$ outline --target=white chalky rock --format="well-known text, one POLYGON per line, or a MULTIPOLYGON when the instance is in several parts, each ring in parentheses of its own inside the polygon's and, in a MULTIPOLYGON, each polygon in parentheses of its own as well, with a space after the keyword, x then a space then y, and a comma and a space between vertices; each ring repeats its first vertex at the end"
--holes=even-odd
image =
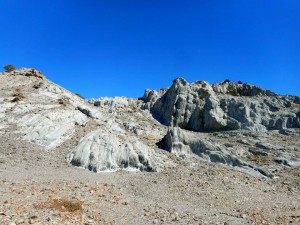
POLYGON ((150 148, 138 140, 137 138, 120 134, 103 129, 99 129, 90 133, 81 140, 76 148, 69 154, 69 162, 74 165, 88 169, 95 172, 104 171, 113 171, 119 169, 125 169, 129 170, 136 169, 143 171, 160 171, 163 166, 163 158, 157 154, 150 148))

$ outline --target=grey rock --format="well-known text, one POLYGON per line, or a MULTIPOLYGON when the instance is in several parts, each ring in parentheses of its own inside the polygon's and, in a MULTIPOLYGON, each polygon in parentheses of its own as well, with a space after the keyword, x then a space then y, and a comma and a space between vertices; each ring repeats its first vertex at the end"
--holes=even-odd
POLYGON ((270 178, 273 178, 274 176, 269 169, 265 166, 261 167, 258 167, 253 169, 259 172, 263 175, 270 178))
POLYGON ((44 146, 49 149, 51 149, 58 146, 66 140, 71 137, 75 130, 75 124, 86 124, 87 120, 86 116, 79 112, 74 110, 70 111, 70 110, 61 109, 56 111, 45 111, 39 114, 28 114, 20 118, 16 123, 21 127, 21 131, 25 133, 23 139, 28 141, 32 143, 38 144, 44 146))
POLYGON ((273 150, 282 151, 286 150, 281 146, 276 146, 270 143, 269 144, 267 140, 263 141, 265 142, 259 142, 254 145, 258 148, 269 150, 273 150))
POLYGON ((278 157, 280 158, 275 158, 274 161, 275 162, 282 165, 292 167, 296 167, 300 166, 300 160, 295 158, 288 158, 278 157))
POLYGON ((128 107, 130 100, 124 97, 115 97, 113 98, 104 97, 94 100, 94 106, 110 109, 115 109, 113 110, 120 109, 126 109, 128 107))
POLYGON ((159 91, 154 91, 146 90, 143 97, 145 109, 149 109, 156 119, 166 125, 171 126, 178 126, 184 129, 199 131, 213 131, 234 130, 241 129, 259 131, 278 129, 295 128, 300 127, 300 107, 293 102, 290 96, 281 96, 253 85, 230 82, 224 82, 217 84, 210 85, 204 81, 198 81, 193 83, 189 83, 182 78, 174 79, 172 86, 168 89, 163 89, 159 91))
MULTIPOLYGON (((173 165, 170 159, 176 158, 165 152, 157 149, 157 147, 166 147, 172 153, 187 160, 181 161, 187 165, 193 165, 194 159, 227 165, 252 174, 261 174, 272 177, 267 167, 261 167, 247 162, 248 158, 257 155, 261 157, 272 155, 278 158, 277 163, 295 166, 299 163, 295 158, 295 151, 299 151, 299 141, 295 140, 288 149, 287 143, 269 141, 268 137, 273 135, 277 138, 281 134, 289 135, 288 139, 298 135, 298 130, 289 128, 299 126, 300 110, 295 96, 281 96, 252 85, 226 82, 209 86, 208 82, 201 81, 190 84, 182 78, 174 80, 173 85, 169 88, 165 88, 158 91, 146 90, 142 100, 122 97, 91 99, 89 103, 61 87, 47 80, 33 75, 27 76, 27 70, 16 71, 17 77, 10 74, 4 74, 2 78, 0 98, 0 134, 10 135, 44 147, 48 149, 54 149, 63 144, 62 148, 70 152, 68 156, 68 162, 72 165, 84 168, 95 172, 106 171, 113 171, 121 169, 140 171, 160 171, 165 167, 173 165), (18 88, 24 93, 25 99, 18 102, 12 102, 13 91, 18 88), (170 125, 164 143, 160 141, 167 131, 167 127, 158 123, 153 117, 165 124, 170 125), (197 133, 185 130, 206 131, 221 131, 213 134, 197 133), (36 82, 43 82, 41 86, 34 88, 36 82), (242 131, 223 131, 245 129, 242 131), (279 129, 279 131, 265 131, 279 129), (284 148, 279 146, 284 143, 284 148)), ((0 157, 0 163, 7 163, 8 159, 2 162, 0 157)))
POLYGON ((280 132, 278 133, 289 136, 292 135, 293 135, 293 131, 291 130, 286 129, 282 129, 278 131, 280 132))
POLYGON ((294 103, 299 104, 300 104, 300 96, 295 96, 294 101, 294 103))
POLYGON ((261 151, 254 151, 253 149, 249 149, 249 152, 254 155, 257 156, 266 156, 270 155, 270 153, 261 151))
POLYGON ((237 142, 243 144, 243 145, 252 146, 253 144, 251 141, 244 139, 240 140, 237 140, 237 142))
POLYGON ((275 161, 273 162, 275 162, 279 164, 287 166, 292 166, 290 165, 288 160, 284 158, 277 158, 273 160, 275 161))
POLYGON ((268 177, 273 177, 272 173, 266 168, 262 168, 258 166, 253 165, 240 159, 233 151, 231 151, 223 145, 212 141, 205 137, 200 134, 196 134, 191 132, 185 131, 178 127, 169 127, 168 133, 165 137, 165 141, 167 146, 167 150, 176 155, 185 159, 193 155, 194 154, 201 158, 202 160, 215 163, 219 163, 235 167, 238 167, 251 172, 257 171, 261 174, 268 177))
POLYGON ((101 113, 91 108, 84 106, 77 106, 77 108, 75 109, 77 109, 88 117, 89 117, 93 119, 100 119, 102 117, 101 113))

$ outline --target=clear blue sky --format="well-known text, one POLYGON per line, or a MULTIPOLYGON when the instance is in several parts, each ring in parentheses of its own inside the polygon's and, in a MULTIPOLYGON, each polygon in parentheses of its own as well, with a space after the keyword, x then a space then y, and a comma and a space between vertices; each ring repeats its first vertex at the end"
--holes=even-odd
POLYGON ((173 78, 184 77, 190 82, 198 80, 206 80, 213 84, 227 78, 233 81, 241 81, 258 85, 265 89, 270 89, 278 93, 300 95, 300 0, 203 0, 194 1, 162 0, 0 0, 0 61, 1 67, 10 63, 18 67, 33 67, 43 72, 49 79, 70 90, 81 94, 87 98, 105 96, 117 96, 140 97, 146 88, 157 89, 171 85, 173 78))

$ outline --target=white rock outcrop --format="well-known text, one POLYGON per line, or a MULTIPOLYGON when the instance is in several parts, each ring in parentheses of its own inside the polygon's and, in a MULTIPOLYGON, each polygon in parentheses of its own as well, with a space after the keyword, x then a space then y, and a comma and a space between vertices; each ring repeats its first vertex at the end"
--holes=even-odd
POLYGON ((95 172, 106 171, 114 171, 118 169, 148 171, 150 172, 162 170, 165 159, 157 154, 150 148, 134 137, 123 134, 112 132, 105 129, 99 129, 90 133, 81 140, 76 148, 72 150, 68 158, 69 162, 73 165, 85 168, 95 172))
POLYGON ((133 99, 122 97, 92 99, 88 102, 63 88, 47 80, 43 74, 36 70, 23 68, 9 73, 2 73, 0 85, 0 134, 7 134, 41 146, 41 149, 70 151, 67 157, 70 164, 96 172, 107 171, 113 171, 121 169, 140 171, 161 171, 165 166, 174 165, 168 157, 173 158, 168 152, 161 150, 165 147, 170 152, 181 158, 186 159, 196 158, 207 162, 218 163, 249 172, 253 174, 258 173, 270 177, 274 176, 267 169, 255 164, 255 157, 267 157, 265 162, 276 164, 268 167, 277 169, 279 165, 295 167, 300 165, 297 155, 299 148, 299 140, 292 140, 291 146, 286 147, 286 143, 276 139, 277 135, 285 135, 291 137, 298 137, 297 129, 293 130, 288 128, 300 128, 300 98, 296 96, 278 95, 252 85, 225 81, 219 84, 210 85, 204 81, 189 83, 182 78, 176 79, 171 87, 156 91, 146 90, 142 99, 133 99), (218 142, 222 136, 230 138, 230 134, 225 132, 214 133, 210 135, 198 132, 235 130, 236 135, 241 133, 241 129, 247 133, 239 139, 229 142, 218 142), (278 144, 271 143, 267 137, 272 136, 278 144), (268 133, 263 139, 261 133, 268 133))
POLYGON ((201 134, 195 134, 188 131, 185 131, 178 127, 170 127, 164 139, 167 146, 167 150, 173 153, 182 158, 186 158, 193 157, 194 155, 198 156, 202 160, 209 162, 222 164, 234 167, 246 171, 251 174, 255 174, 259 173, 265 176, 273 177, 272 173, 266 168, 263 168, 242 160, 234 151, 231 151, 223 145, 215 142, 204 136, 201 136, 201 134))
POLYGON ((24 134, 23 139, 28 141, 39 145, 44 146, 48 149, 54 148, 58 146, 71 137, 75 131, 75 125, 84 125, 88 120, 87 116, 78 111, 74 110, 56 110, 54 111, 49 111, 42 114, 38 114, 32 115, 33 114, 28 114, 20 118, 18 125, 21 126, 21 130, 24 134))
POLYGON ((138 112, 137 100, 122 97, 110 98, 102 98, 95 101, 97 107, 91 105, 76 95, 53 83, 48 80, 39 72, 34 69, 22 69, 2 74, 0 86, 2 90, 0 97, 1 106, 0 111, 0 130, 10 129, 22 139, 35 144, 42 146, 47 150, 58 148, 65 142, 75 136, 77 128, 84 130, 89 121, 93 124, 95 130, 91 131, 77 143, 71 145, 75 147, 68 156, 68 162, 75 166, 83 167, 95 172, 106 171, 114 171, 120 169, 142 171, 160 171, 169 160, 161 154, 156 153, 153 149, 145 143, 149 137, 160 139, 163 136, 162 129, 158 127, 155 121, 148 112, 140 110, 138 112), (22 96, 16 100, 15 96, 22 96), (151 123, 154 122, 155 126, 151 123))
POLYGON ((300 127, 300 107, 297 96, 277 95, 272 92, 249 84, 237 83, 226 81, 218 84, 210 85, 204 81, 198 81, 193 83, 189 83, 182 78, 174 79, 172 86, 168 89, 163 89, 159 91, 152 91, 146 90, 143 99, 145 103, 144 108, 150 110, 154 117, 163 123, 169 126, 178 126, 184 129, 199 131, 215 131, 245 129, 246 130, 266 130, 292 128, 300 127))

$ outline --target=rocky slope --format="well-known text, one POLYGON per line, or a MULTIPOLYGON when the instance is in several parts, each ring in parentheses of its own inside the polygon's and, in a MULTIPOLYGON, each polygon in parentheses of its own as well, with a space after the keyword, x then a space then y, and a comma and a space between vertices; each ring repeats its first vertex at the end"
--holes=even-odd
POLYGON ((246 130, 259 132, 269 130, 278 130, 282 133, 291 134, 284 129, 300 127, 300 109, 299 98, 295 96, 281 96, 252 85, 226 81, 219 84, 210 85, 204 81, 200 81, 190 84, 182 78, 175 79, 171 87, 157 91, 146 90, 142 100, 128 99, 122 97, 93 99, 88 102, 49 81, 37 70, 25 68, 2 75, 1 99, 2 105, 0 114, 2 130, 12 130, 24 140, 43 146, 47 150, 58 148, 73 137, 77 127, 85 127, 89 122, 96 124, 88 133, 74 141, 73 147, 67 155, 68 162, 75 166, 82 167, 95 172, 121 169, 147 171, 160 171, 166 166, 173 164, 162 149, 167 150, 177 156, 187 160, 191 157, 197 157, 201 160, 228 165, 234 168, 244 170, 253 175, 261 174, 272 178, 273 165, 258 165, 248 160, 249 156, 255 154, 252 148, 273 149, 271 153, 261 153, 269 156, 274 155, 274 163, 281 162, 291 166, 298 166, 300 162, 295 155, 298 150, 298 142, 295 148, 290 151, 285 151, 285 147, 275 146, 269 142, 273 138, 265 139, 263 144, 253 143, 254 147, 243 148, 217 142, 214 137, 208 137, 202 131, 246 130), (153 119, 153 117, 169 127, 168 129, 153 119), (202 132, 196 133, 190 130, 202 132))
POLYGON ((190 84, 182 78, 176 79, 171 87, 155 91, 146 90, 143 99, 129 99, 122 97, 94 99, 87 101, 53 83, 37 70, 25 68, 0 75, 0 224, 102 224, 281 224, 299 224, 300 160, 300 131, 299 127, 300 97, 279 95, 252 85, 225 81, 219 84, 210 85, 206 82, 200 81, 190 84), (116 173, 91 173, 92 172, 112 171, 116 173), (75 167, 80 167, 87 170, 81 170, 75 167))
POLYGON ((144 117, 139 122, 141 125, 146 122, 146 126, 141 126, 139 133, 141 137, 156 135, 160 137, 162 128, 156 128, 157 124, 146 112, 142 112, 136 108, 136 100, 124 99, 118 100, 118 104, 125 104, 123 112, 119 113, 111 111, 115 106, 110 106, 111 109, 107 111, 105 108, 97 109, 79 97, 49 81, 38 71, 26 68, 8 73, 4 73, 1 77, 1 91, 0 100, 2 105, 0 115, 2 133, 8 129, 19 135, 22 139, 41 146, 48 150, 51 150, 60 146, 65 142, 73 137, 77 127, 85 127, 89 121, 97 124, 97 129, 93 130, 80 140, 78 140, 74 149, 70 149, 70 153, 68 157, 69 162, 73 165, 86 168, 95 172, 100 171, 123 169, 134 169, 152 171, 158 171, 162 169, 165 161, 167 161, 166 157, 155 152, 152 148, 147 146, 135 133, 130 130, 130 126, 138 121, 139 117, 144 117), (124 115, 136 113, 136 116, 130 116, 124 115), (144 114, 138 117, 138 113, 144 114), (131 106, 135 107, 134 112, 131 106))

